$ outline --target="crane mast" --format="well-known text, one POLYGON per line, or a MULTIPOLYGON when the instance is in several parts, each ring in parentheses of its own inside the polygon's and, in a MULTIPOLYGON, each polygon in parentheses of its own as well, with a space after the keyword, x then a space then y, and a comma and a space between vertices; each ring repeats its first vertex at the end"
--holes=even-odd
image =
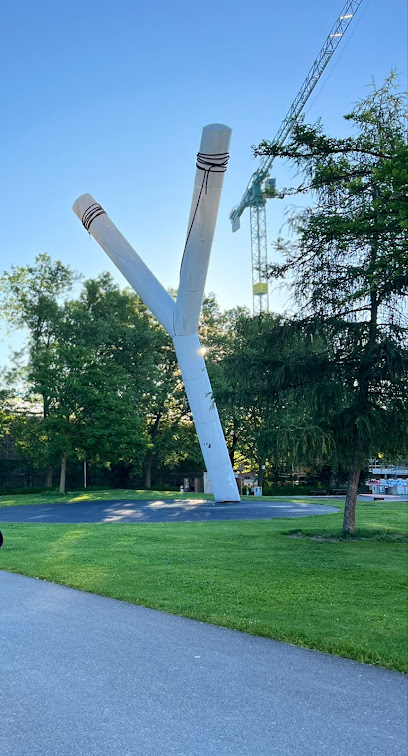
MULTIPOLYGON (((253 314, 258 315, 269 311, 269 304, 268 281, 266 275, 267 257, 266 210, 267 189, 274 189, 274 180, 269 178, 273 163, 273 156, 266 156, 262 160, 258 168, 253 174, 238 205, 231 210, 230 217, 233 233, 240 228, 240 217, 246 208, 250 207, 253 309, 253 314)), ((308 73, 298 93, 271 144, 275 146, 281 146, 285 143, 305 105, 346 31, 356 12, 361 4, 362 0, 348 0, 336 20, 319 53, 308 73)))

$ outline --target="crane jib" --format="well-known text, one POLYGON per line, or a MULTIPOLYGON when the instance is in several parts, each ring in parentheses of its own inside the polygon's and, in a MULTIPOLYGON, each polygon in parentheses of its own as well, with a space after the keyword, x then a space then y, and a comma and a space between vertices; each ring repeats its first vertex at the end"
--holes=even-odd
MULTIPOLYGON (((246 208, 250 207, 252 269, 253 285, 253 307, 254 315, 269 311, 268 286, 264 273, 267 263, 266 220, 265 206, 268 195, 264 189, 264 182, 268 179, 274 160, 273 156, 264 156, 258 168, 252 175, 239 204, 231 210, 230 217, 233 233, 240 228, 240 217, 246 208)), ((292 131, 304 107, 363 0, 347 0, 340 14, 336 20, 279 129, 271 143, 271 146, 282 146, 292 131)))
MULTIPOLYGON (((312 93, 322 74, 340 42, 360 5, 363 0, 348 0, 332 28, 299 91, 271 144, 281 146, 285 142, 292 130, 308 99, 312 93)), ((273 158, 267 156, 262 160, 258 169, 253 173, 240 202, 231 212, 230 217, 231 221, 240 216, 246 207, 250 205, 253 184, 263 180, 268 176, 273 163, 273 158)))

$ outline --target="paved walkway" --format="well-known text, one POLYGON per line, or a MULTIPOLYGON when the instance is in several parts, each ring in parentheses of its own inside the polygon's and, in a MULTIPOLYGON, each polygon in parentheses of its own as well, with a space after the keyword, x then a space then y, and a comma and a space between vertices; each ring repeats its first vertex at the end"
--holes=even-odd
POLYGON ((406 681, 403 675, 290 645, 192 621, 26 577, 0 572, 1 711, 0 752, 4 756, 240 756, 406 756, 405 718, 406 714, 406 681))
POLYGON ((173 500, 160 499, 156 500, 120 500, 54 504, 10 507, 0 509, 0 522, 27 522, 36 523, 41 522, 58 523, 121 522, 182 522, 266 519, 282 517, 290 518, 333 513, 340 510, 332 506, 283 502, 257 501, 248 502, 244 499, 239 503, 222 503, 206 500, 173 500))

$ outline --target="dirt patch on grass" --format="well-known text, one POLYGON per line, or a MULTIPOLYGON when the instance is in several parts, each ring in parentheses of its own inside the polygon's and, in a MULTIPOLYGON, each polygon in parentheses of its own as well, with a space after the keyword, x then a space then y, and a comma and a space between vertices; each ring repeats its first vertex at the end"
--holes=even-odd
POLYGON ((309 533, 301 531, 289 531, 284 534, 289 538, 295 538, 323 542, 340 543, 345 542, 347 543, 361 541, 382 541, 398 543, 403 543, 407 542, 408 538, 406 534, 404 534, 393 532, 376 531, 371 533, 366 531, 364 532, 357 532, 352 535, 330 534, 323 534, 309 533))
POLYGON ((312 540, 317 541, 326 541, 330 542, 337 543, 341 542, 342 538, 326 537, 324 536, 310 535, 299 532, 295 533, 290 533, 285 535, 290 538, 296 538, 312 540))

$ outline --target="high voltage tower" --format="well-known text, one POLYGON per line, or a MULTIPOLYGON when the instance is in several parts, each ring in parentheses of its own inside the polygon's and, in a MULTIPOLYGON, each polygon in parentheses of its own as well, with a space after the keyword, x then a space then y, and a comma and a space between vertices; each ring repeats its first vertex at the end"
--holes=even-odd
MULTIPOLYGON (((269 311, 269 302, 268 283, 266 275, 267 256, 266 209, 266 201, 275 189, 275 180, 269 178, 273 163, 273 157, 266 156, 261 162, 258 168, 253 174, 238 205, 230 212, 233 233, 240 228, 240 218, 245 209, 249 206, 250 216, 252 271, 253 315, 257 315, 269 311)), ((348 0, 327 37, 302 86, 272 142, 272 146, 281 146, 285 143, 306 103, 347 29, 363 0, 348 0)))

